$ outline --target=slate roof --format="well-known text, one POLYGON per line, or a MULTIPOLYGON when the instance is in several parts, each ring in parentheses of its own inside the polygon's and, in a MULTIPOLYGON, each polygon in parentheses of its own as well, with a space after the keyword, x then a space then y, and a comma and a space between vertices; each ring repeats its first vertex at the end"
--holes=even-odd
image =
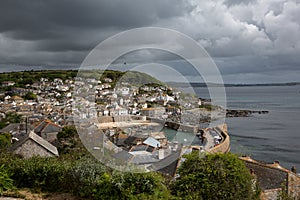
POLYGON ((138 140, 141 139, 135 136, 130 136, 124 140, 124 143, 130 145, 136 145, 138 140))
POLYGON ((129 151, 147 151, 145 150, 149 147, 146 145, 139 145, 132 147, 133 148, 129 151))
MULTIPOLYGON (((20 131, 25 131, 26 129, 25 124, 16 123, 12 123, 8 125, 7 126, 0 130, 0 133, 15 133, 13 132, 18 133, 20 131)), ((32 130, 35 128, 31 125, 29 125, 27 126, 28 130, 28 131, 32 130)))
POLYGON ((157 171, 170 176, 174 177, 176 173, 178 166, 179 163, 179 159, 176 159, 172 162, 168 164, 170 165, 168 165, 157 170, 157 171))
POLYGON ((181 148, 177 148, 179 149, 173 152, 172 153, 172 154, 161 160, 155 163, 151 166, 151 168, 164 174, 171 175, 169 176, 174 176, 176 173, 179 162, 181 155, 181 148))
POLYGON ((130 154, 126 151, 122 150, 123 151, 120 151, 112 155, 112 157, 117 158, 115 159, 119 159, 123 161, 127 162, 134 156, 130 154))
POLYGON ((288 172, 289 173, 291 172, 287 169, 279 165, 279 163, 275 162, 272 164, 267 164, 256 161, 250 158, 250 157, 245 156, 243 157, 239 157, 240 159, 244 161, 247 167, 248 168, 254 170, 254 173, 257 177, 259 186, 264 190, 272 189, 281 188, 283 184, 286 184, 288 172))
POLYGON ((149 147, 145 150, 148 152, 152 152, 156 149, 154 147, 148 146, 149 147))
POLYGON ((142 143, 148 145, 155 148, 156 147, 160 147, 161 145, 159 141, 152 137, 149 137, 142 143))
POLYGON ((45 120, 43 121, 34 128, 35 133, 45 133, 60 132, 62 128, 58 125, 54 123, 49 120, 45 120))
POLYGON ((32 140, 41 146, 54 155, 57 156, 59 155, 58 152, 57 148, 41 137, 36 134, 32 131, 30 133, 19 140, 21 141, 17 141, 19 142, 13 144, 11 148, 10 146, 10 150, 13 151, 15 150, 28 140, 30 139, 32 140))
POLYGON ((130 152, 139 151, 146 151, 152 153, 153 152, 155 148, 154 147, 143 144, 141 145, 133 146, 130 150, 130 152))
POLYGON ((127 139, 125 138, 120 138, 118 139, 117 140, 117 144, 115 145, 120 146, 125 146, 124 141, 127 139))
POLYGON ((151 163, 156 162, 159 160, 155 158, 154 158, 152 154, 137 154, 135 155, 134 155, 130 162, 136 164, 147 164, 151 163))

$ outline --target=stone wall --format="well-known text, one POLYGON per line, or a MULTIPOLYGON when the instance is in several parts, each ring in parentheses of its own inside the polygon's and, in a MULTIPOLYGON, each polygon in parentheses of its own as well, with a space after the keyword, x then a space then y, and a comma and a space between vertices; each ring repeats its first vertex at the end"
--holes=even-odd
POLYGON ((169 128, 180 131, 185 132, 197 133, 199 130, 199 128, 197 126, 185 125, 178 123, 170 121, 166 121, 165 123, 169 128))
POLYGON ((144 116, 145 118, 146 116, 132 115, 130 116, 132 120, 144 120, 144 116))
POLYGON ((58 132, 50 132, 52 133, 43 134, 41 135, 43 139, 47 140, 49 142, 53 141, 58 138, 57 137, 58 132))
POLYGON ((101 123, 106 123, 113 122, 113 117, 109 116, 102 116, 97 118, 100 124, 101 123))
POLYGON ((290 172, 288 174, 288 194, 296 199, 300 199, 300 177, 294 173, 290 172))
POLYGON ((199 130, 199 128, 195 126, 187 125, 180 124, 178 131, 189 132, 193 133, 197 133, 199 130))
POLYGON ((115 122, 119 122, 135 120, 143 120, 143 116, 127 115, 117 115, 115 116, 101 116, 97 118, 99 123, 104 123, 115 122))
POLYGON ((120 122, 131 121, 131 116, 127 115, 121 115, 117 116, 114 116, 113 119, 114 122, 120 122))
POLYGON ((147 117, 147 120, 150 120, 152 122, 161 124, 165 124, 165 120, 156 118, 153 118, 147 117))
POLYGON ((175 122, 169 121, 168 121, 165 123, 167 127, 172 128, 170 129, 178 130, 180 126, 181 125, 175 122))
POLYGON ((53 157, 54 155, 41 146, 32 140, 30 139, 26 141, 25 142, 15 149, 14 153, 21 155, 25 158, 29 158, 34 156, 49 157, 53 157))
POLYGON ((280 189, 272 189, 268 190, 265 190, 261 193, 260 198, 262 200, 274 200, 278 199, 279 195, 282 190, 280 189))

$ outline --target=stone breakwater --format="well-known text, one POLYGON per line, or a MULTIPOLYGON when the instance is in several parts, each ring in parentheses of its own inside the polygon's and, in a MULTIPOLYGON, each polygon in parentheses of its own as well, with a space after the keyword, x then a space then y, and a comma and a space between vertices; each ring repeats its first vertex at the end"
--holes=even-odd
POLYGON ((228 133, 227 124, 221 124, 214 128, 222 137, 222 142, 214 147, 208 150, 208 152, 212 153, 216 153, 220 152, 221 153, 225 153, 229 152, 231 147, 230 146, 230 137, 228 133))
POLYGON ((253 115, 254 114, 267 114, 270 112, 268 111, 260 111, 244 110, 231 110, 227 109, 226 112, 226 117, 249 117, 253 115))

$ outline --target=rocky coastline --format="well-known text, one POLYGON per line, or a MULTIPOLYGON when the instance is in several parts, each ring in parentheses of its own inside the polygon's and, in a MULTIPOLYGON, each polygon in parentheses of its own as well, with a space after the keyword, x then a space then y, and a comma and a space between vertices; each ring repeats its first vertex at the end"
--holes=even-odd
POLYGON ((227 109, 226 112, 226 117, 250 117, 254 115, 252 114, 267 114, 270 112, 265 110, 261 111, 245 110, 235 110, 227 109))

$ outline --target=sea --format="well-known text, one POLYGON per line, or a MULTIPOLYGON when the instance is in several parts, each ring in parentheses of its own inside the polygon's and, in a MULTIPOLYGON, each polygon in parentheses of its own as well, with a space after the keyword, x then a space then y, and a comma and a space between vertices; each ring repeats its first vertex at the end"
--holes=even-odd
MULTIPOLYGON (((300 171, 300 85, 295 85, 293 86, 253 86, 231 87, 226 87, 227 105, 228 110, 229 109, 268 110, 269 114, 255 114, 250 117, 245 117, 227 118, 228 130, 231 137, 231 152, 241 155, 247 155, 256 160, 268 163, 272 163, 278 160, 280 164, 288 169, 294 166, 300 171)), ((199 97, 206 98, 210 98, 206 87, 197 87, 193 89, 199 97)))

